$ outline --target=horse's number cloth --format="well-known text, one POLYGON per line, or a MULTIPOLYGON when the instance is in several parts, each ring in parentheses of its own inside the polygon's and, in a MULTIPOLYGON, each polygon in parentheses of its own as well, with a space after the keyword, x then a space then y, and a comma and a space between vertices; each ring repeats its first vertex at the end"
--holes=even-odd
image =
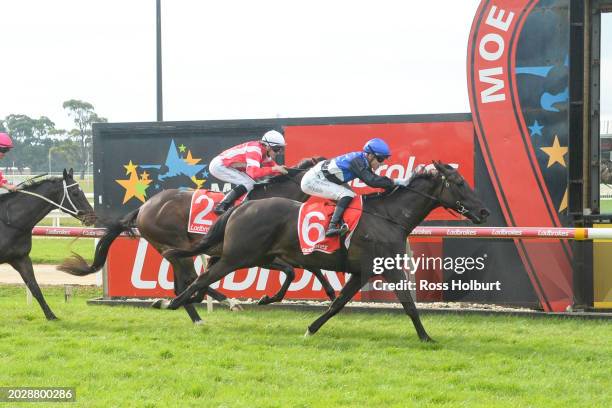
MULTIPOLYGON (((218 217, 213 211, 214 207, 224 198, 224 194, 219 192, 215 192, 204 189, 199 189, 194 191, 191 201, 188 228, 188 233, 207 234, 211 227, 218 217)), ((244 195, 237 199, 235 203, 239 203, 243 201, 244 195)))
MULTIPOLYGON (((325 199, 315 197, 311 197, 306 202, 301 205, 298 218, 298 234, 300 242, 300 246, 303 254, 310 254, 314 251, 318 251, 326 253, 332 253, 336 251, 340 248, 340 241, 341 237, 337 236, 331 237, 325 237, 325 232, 335 208, 335 202, 325 199)), ((344 212, 343 219, 349 227, 349 232, 343 236, 345 248, 349 249, 350 239, 360 219, 362 212, 362 197, 359 195, 353 199, 348 208, 344 212)))

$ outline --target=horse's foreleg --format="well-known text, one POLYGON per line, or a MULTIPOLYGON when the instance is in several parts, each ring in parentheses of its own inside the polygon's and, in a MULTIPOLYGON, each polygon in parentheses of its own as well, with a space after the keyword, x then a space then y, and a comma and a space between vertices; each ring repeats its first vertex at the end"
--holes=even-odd
MULTIPOLYGON (((421 341, 431 342, 433 341, 429 336, 421 323, 419 315, 409 290, 396 290, 394 291, 405 311, 412 321, 418 336, 421 341)), ((391 283, 398 283, 407 278, 402 271, 395 269, 391 269, 383 272, 384 279, 391 283)), ((401 287, 403 286, 397 285, 395 287, 401 287)))
POLYGON ((47 320, 57 320, 57 318, 46 302, 40 289, 35 277, 31 260, 28 255, 17 259, 10 262, 10 264, 14 269, 18 271, 33 296, 38 302, 44 313, 47 320))
POLYGON ((359 275, 350 275, 350 276, 346 284, 340 292, 338 297, 334 300, 327 311, 308 327, 305 335, 308 336, 315 334, 329 319, 335 315, 348 303, 364 284, 359 275))
POLYGON ((264 295, 258 302, 259 305, 265 305, 281 301, 284 297, 290 285, 293 281, 295 277, 295 273, 293 268, 286 264, 278 262, 273 263, 265 266, 263 268, 280 270, 282 272, 286 275, 286 278, 282 285, 280 289, 273 297, 269 297, 268 295, 264 295))
POLYGON ((314 269, 310 271, 312 272, 312 274, 318 279, 322 286, 325 292, 331 301, 335 300, 336 298, 335 291, 334 289, 322 272, 321 269, 314 269))

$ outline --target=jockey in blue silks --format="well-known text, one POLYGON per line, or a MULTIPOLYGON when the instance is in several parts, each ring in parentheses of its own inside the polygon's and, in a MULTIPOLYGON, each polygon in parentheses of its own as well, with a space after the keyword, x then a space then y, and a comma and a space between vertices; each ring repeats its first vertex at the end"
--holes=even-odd
POLYGON ((356 194, 345 184, 357 177, 370 187, 388 189, 392 188, 396 185, 402 185, 406 183, 406 179, 393 179, 373 173, 392 154, 386 142, 379 138, 375 138, 368 141, 364 146, 362 151, 348 153, 319 163, 305 173, 301 182, 301 188, 307 194, 337 201, 336 207, 325 235, 328 236, 341 235, 349 230, 342 220, 342 215, 356 194))

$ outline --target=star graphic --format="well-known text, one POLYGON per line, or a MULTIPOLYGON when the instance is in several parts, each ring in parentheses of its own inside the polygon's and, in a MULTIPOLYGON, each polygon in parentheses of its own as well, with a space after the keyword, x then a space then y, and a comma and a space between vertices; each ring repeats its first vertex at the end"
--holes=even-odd
POLYGON ((202 186, 206 180, 204 179, 196 179, 198 178, 194 176, 190 179, 196 184, 197 188, 198 189, 202 188, 202 186))
POLYGON ((194 165, 200 162, 203 159, 197 159, 192 157, 192 152, 189 150, 185 159, 184 160, 185 162, 189 164, 194 165))
POLYGON ((534 125, 527 127, 531 130, 530 135, 533 136, 537 135, 542 136, 542 130, 544 126, 541 126, 536 119, 533 124, 534 125))
POLYGON ((547 168, 550 168, 553 164, 558 163, 565 167, 566 167, 564 156, 568 151, 568 147, 564 147, 560 146, 558 136, 556 135, 552 146, 539 148, 546 153, 549 157, 547 168))
POLYGON ((131 160, 130 160, 129 164, 124 166, 126 169, 126 175, 128 175, 132 173, 136 173, 136 169, 138 166, 133 164, 131 160))
POLYGON ((183 153, 185 152, 186 148, 187 147, 183 144, 182 144, 178 147, 180 152, 183 153))
POLYGON ((145 170, 141 175, 141 180, 143 181, 147 181, 151 179, 149 179, 149 175, 145 170))
POLYGON ((206 177, 204 178, 208 177, 209 174, 207 170, 203 170, 202 173, 202 177, 206 177))
POLYGON ((191 164, 187 162, 179 156, 174 140, 172 140, 166 159, 165 164, 168 169, 167 172, 158 176, 158 181, 163 181, 168 178, 184 175, 190 178, 196 176, 202 169, 206 167, 205 165, 191 164))
POLYGON ((558 211, 559 213, 567 209, 568 201, 568 188, 566 188, 565 192, 559 207, 558 211))
POLYGON ((148 187, 152 180, 147 180, 139 179, 137 174, 135 171, 130 174, 130 178, 126 180, 114 180, 119 184, 126 190, 124 196, 123 205, 133 197, 135 197, 144 203, 146 199, 146 191, 148 187))

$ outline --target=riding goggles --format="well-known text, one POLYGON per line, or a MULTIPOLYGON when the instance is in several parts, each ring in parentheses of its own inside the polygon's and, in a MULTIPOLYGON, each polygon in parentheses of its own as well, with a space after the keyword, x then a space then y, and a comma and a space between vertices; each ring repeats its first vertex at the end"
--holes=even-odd
POLYGON ((10 147, 0 147, 0 153, 8 153, 11 149, 10 147))

